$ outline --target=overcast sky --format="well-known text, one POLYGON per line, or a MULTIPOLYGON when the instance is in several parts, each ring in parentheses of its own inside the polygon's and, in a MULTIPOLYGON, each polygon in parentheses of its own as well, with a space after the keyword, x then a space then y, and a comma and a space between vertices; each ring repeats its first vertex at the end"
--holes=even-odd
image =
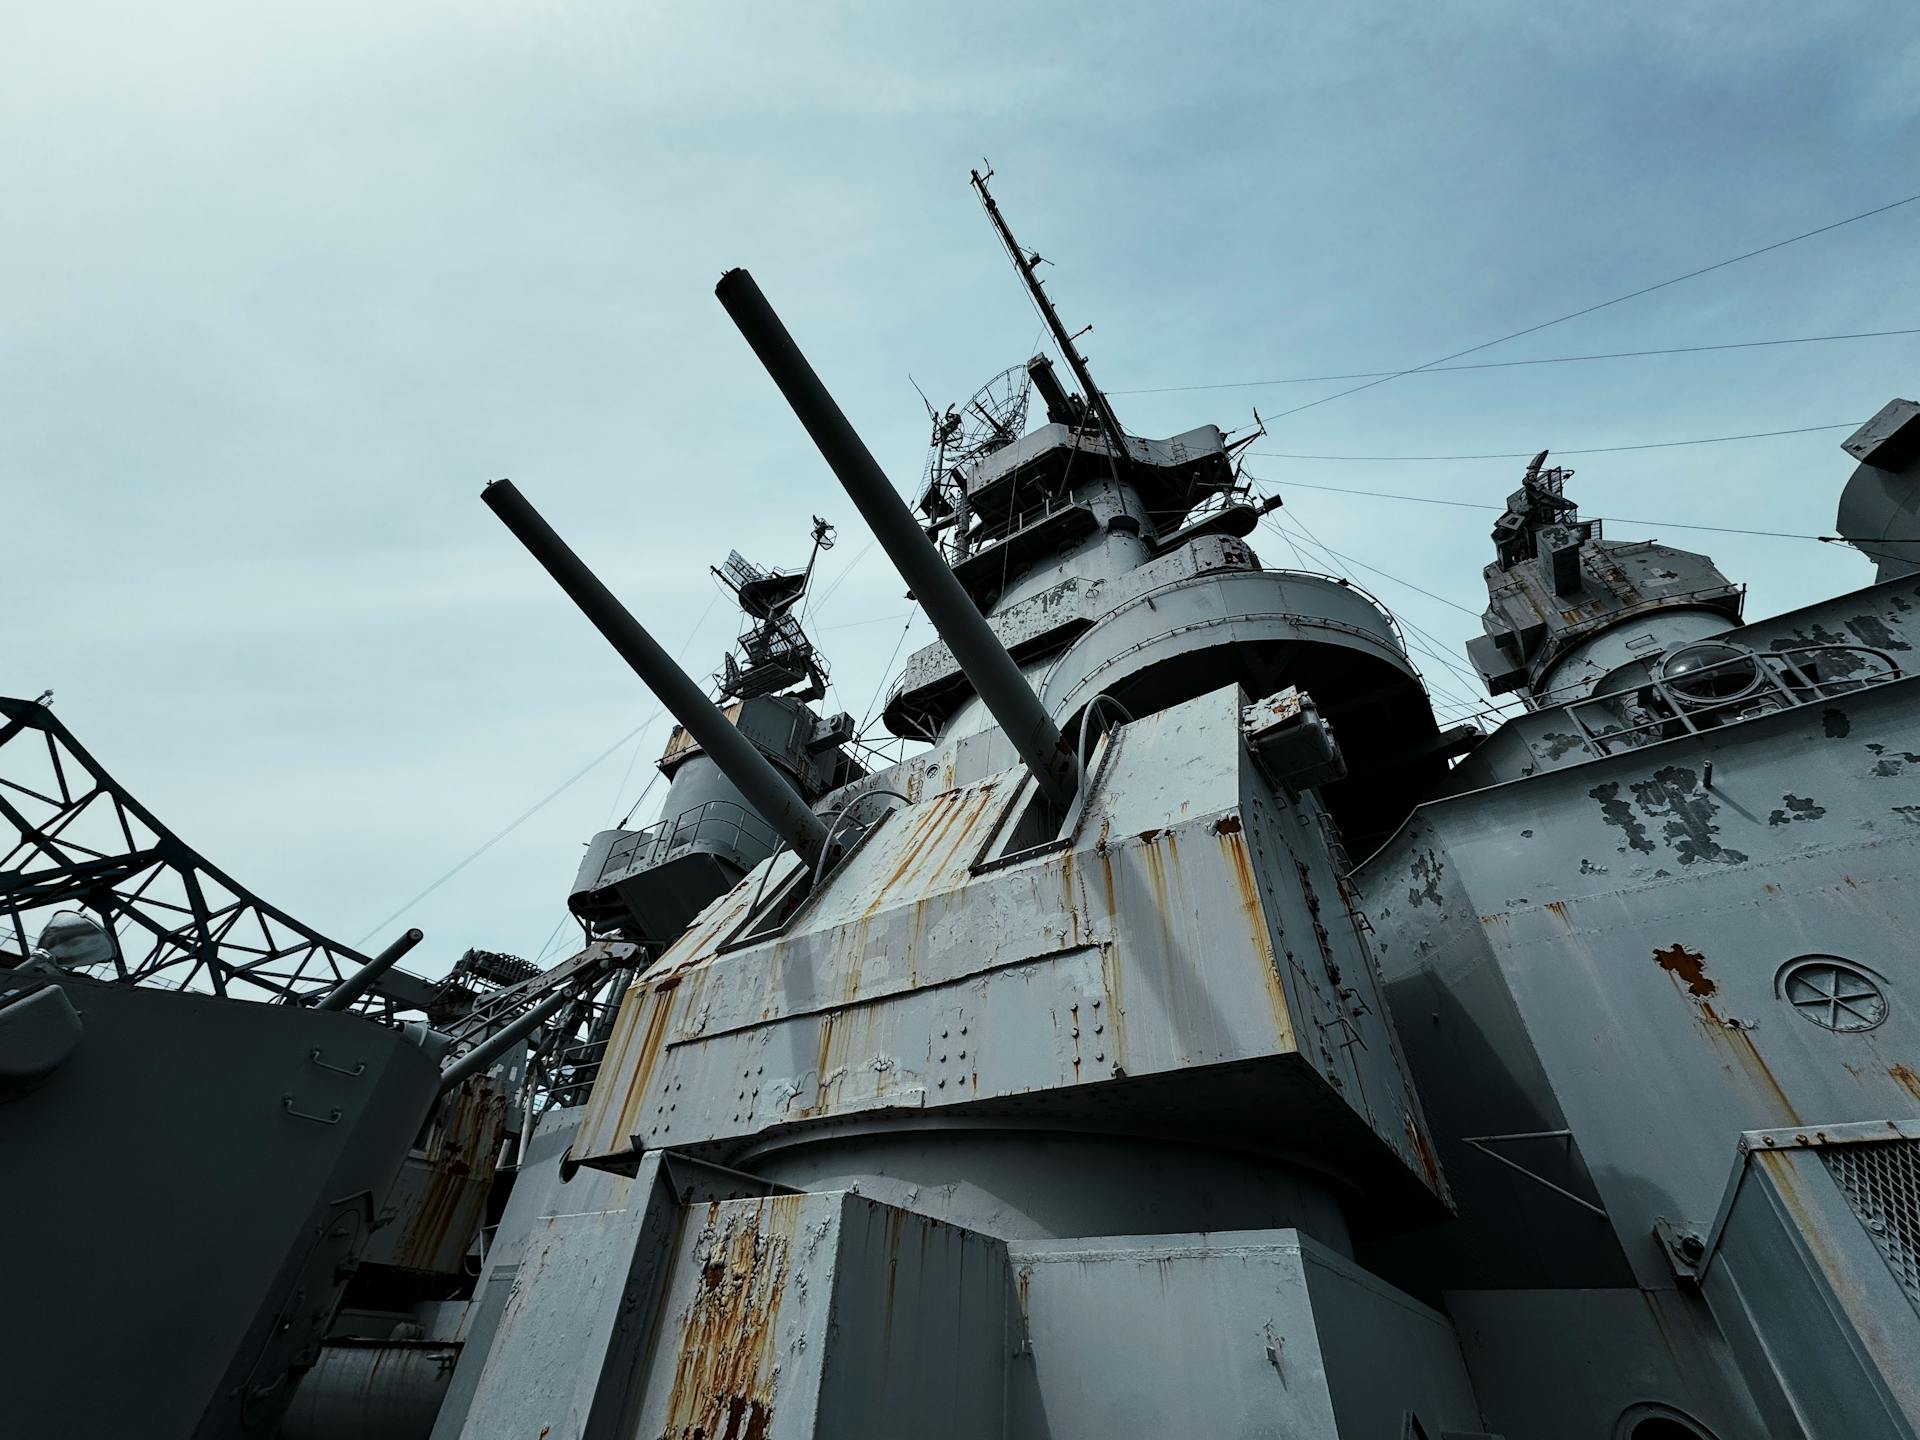
MULTIPOLYGON (((0 11, 0 535, 0 692, 52 691, 65 723, 182 837, 266 898, 348 943, 420 924, 419 970, 437 973, 470 944, 533 956, 549 945, 582 844, 638 796, 666 731, 656 722, 420 903, 388 916, 656 711, 652 700, 477 500, 486 479, 510 475, 667 645, 710 672, 735 626, 706 569, 734 546, 765 564, 802 561, 811 513, 840 523, 813 628, 835 666, 834 706, 865 716, 903 632, 902 588, 710 294, 723 268, 747 264, 902 489, 919 479, 927 424, 908 372, 942 404, 1031 353, 1037 324, 965 181, 984 155, 1020 239, 1055 261, 1047 280, 1129 429, 1155 435, 1284 411, 1354 382, 1129 395, 1130 390, 1404 368, 1920 191, 1920 47, 1910 5, 920 5, 58 5, 15 2, 0 11)), ((1571 450, 1856 422, 1919 385, 1920 335, 1728 352, 1412 376, 1273 421, 1257 452, 1390 457, 1571 450)), ((1920 327, 1920 203, 1473 356, 1515 359, 1920 327)), ((1251 473, 1287 498, 1283 519, 1376 569, 1353 574, 1452 658, 1476 625, 1492 513, 1326 493, 1332 485, 1499 504, 1520 462, 1292 460, 1261 454, 1251 473)), ((1832 429, 1768 440, 1569 457, 1588 513, 1824 534, 1850 466, 1832 429)), ((1869 580, 1867 563, 1831 545, 1618 524, 1608 532, 1710 550, 1763 616, 1869 580)), ((1283 541, 1260 537, 1267 563, 1296 564, 1283 541)), ((1459 675, 1416 656, 1454 694, 1459 675)))

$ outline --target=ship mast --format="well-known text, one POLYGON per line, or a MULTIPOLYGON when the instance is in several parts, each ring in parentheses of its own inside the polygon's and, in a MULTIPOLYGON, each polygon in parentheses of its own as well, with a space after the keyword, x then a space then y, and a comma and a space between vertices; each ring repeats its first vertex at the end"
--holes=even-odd
POLYGON ((1088 368, 1035 273, 1042 257, 1021 249, 987 187, 987 177, 974 169, 969 175, 988 216, 1014 264, 1096 418, 1118 466, 1126 467, 1130 459, 1125 434, 1107 398, 1094 382, 1088 368))

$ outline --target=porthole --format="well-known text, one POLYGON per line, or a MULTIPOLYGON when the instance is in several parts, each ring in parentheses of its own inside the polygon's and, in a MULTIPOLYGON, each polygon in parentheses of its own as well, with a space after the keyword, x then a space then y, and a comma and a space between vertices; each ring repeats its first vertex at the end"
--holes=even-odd
POLYGON ((1857 1033, 1873 1029, 1885 1020, 1890 1004, 1880 981, 1866 970, 1836 955, 1818 954, 1797 958, 1782 970, 1776 987, 1781 999, 1806 1021, 1837 1033, 1857 1033))

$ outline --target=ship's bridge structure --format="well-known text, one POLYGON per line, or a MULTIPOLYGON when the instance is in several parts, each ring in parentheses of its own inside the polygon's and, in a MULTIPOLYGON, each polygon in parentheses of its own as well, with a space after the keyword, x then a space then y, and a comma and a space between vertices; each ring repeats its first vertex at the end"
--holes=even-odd
POLYGON ((627 989, 587 1102, 549 1115, 506 1213, 436 1435, 755 1440, 850 1435, 1066 1440, 1163 1435, 1621 1440, 1913 1437, 1920 1410, 1920 1040, 1909 1006, 1920 743, 1911 688, 1920 594, 1896 528, 1911 506, 1916 407, 1899 401, 1847 443, 1863 466, 1843 505, 1886 556, 1879 585, 1767 621, 1742 622, 1742 592, 1702 554, 1606 537, 1540 455, 1495 528, 1484 631, 1468 651, 1490 688, 1526 706, 1489 734, 1440 730, 1390 616, 1351 583, 1264 567, 1248 543, 1260 517, 1218 428, 1148 439, 1125 431, 977 174, 980 196, 1071 378, 1038 357, 933 420, 934 455, 909 510, 746 271, 727 272, 717 296, 940 637, 907 661, 883 717, 919 754, 827 785, 706 698, 507 481, 485 499, 659 697, 766 836, 627 989))
MULTIPOLYGON (((888 723, 929 748, 807 805, 787 802, 751 764, 728 778, 784 813, 777 852, 706 909, 631 988, 562 1164, 571 1188, 526 1250, 464 1410, 466 1434, 1101 1436, 1243 1429, 1258 1414, 1280 1435, 1472 1433, 1480 1416, 1450 1322, 1361 1267, 1356 1245, 1445 1219, 1450 1197, 1351 886, 1344 836, 1384 837, 1406 816, 1405 794, 1443 774, 1447 748, 1390 617, 1359 589, 1327 577, 1265 570, 1246 540, 1260 514, 1236 479, 1234 447, 1212 426, 1158 441, 1124 433, 1063 328, 1055 337, 1079 385, 1071 395, 1041 360, 1028 367, 1048 420, 970 460, 910 513, 744 271, 728 272, 719 296, 936 627, 941 640, 912 657, 886 705, 888 723), (1403 1359, 1384 1382, 1373 1361, 1383 1345, 1403 1359), (520 1341, 567 1335, 558 1384, 553 1346, 520 1341)), ((512 487, 496 483, 487 499, 652 684, 654 659, 512 487)), ((682 725, 720 740, 726 717, 685 714, 682 725)))

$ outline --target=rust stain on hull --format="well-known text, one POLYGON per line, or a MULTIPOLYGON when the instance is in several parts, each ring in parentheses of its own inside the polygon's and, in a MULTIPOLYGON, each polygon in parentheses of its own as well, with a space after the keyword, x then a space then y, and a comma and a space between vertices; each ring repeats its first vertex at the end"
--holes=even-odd
POLYGON ((1276 1035, 1289 1047, 1294 1043, 1291 1012, 1274 954, 1258 882, 1244 836, 1242 823, 1237 815, 1224 817, 1212 827, 1232 880, 1235 898, 1241 909, 1258 961, 1276 1035))
POLYGON ((1728 1068, 1743 1073, 1755 1082, 1762 1097, 1768 1101, 1784 1123, 1798 1125, 1802 1123, 1793 1104, 1754 1042, 1747 1022, 1721 1017, 1710 1003, 1702 1001, 1699 1008, 1708 1033, 1726 1052, 1731 1063, 1728 1068))
POLYGON ((505 1129, 506 1097, 498 1083, 483 1075, 467 1080, 450 1101, 427 1163, 429 1179, 395 1249, 392 1263, 402 1268, 439 1272, 456 1268, 478 1222, 495 1174, 491 1165, 505 1129))
POLYGON ((1704 998, 1714 995, 1718 989, 1715 982, 1706 975, 1705 956, 1699 952, 1690 950, 1682 943, 1677 942, 1671 945, 1653 950, 1653 957, 1660 968, 1667 971, 1685 984, 1689 995, 1704 998))
POLYGON ((672 989, 663 987, 645 995, 645 1016, 632 1066, 623 1064, 619 1073, 626 1087, 617 1127, 619 1140, 636 1135, 640 1124, 639 1109, 648 1092, 652 1073, 663 1047, 673 1006, 672 989))
POLYGON ((681 1346, 673 1375, 664 1435, 675 1440, 764 1440, 771 1429, 776 1375, 775 1328, 788 1271, 788 1252, 803 1196, 782 1196, 765 1199, 751 1212, 736 1210, 722 1225, 717 1202, 709 1206, 707 1221, 693 1255, 699 1268, 693 1300, 682 1322, 681 1346))
POLYGON ((1427 1138, 1416 1121, 1413 1098, 1410 1089, 1407 1094, 1407 1105, 1403 1112, 1405 1134, 1411 1150, 1436 1193, 1442 1189, 1438 1163, 1427 1138))
POLYGON ((1903 1063, 1895 1063, 1889 1067, 1888 1075, 1912 1095, 1916 1100, 1920 1100, 1920 1075, 1903 1063))

